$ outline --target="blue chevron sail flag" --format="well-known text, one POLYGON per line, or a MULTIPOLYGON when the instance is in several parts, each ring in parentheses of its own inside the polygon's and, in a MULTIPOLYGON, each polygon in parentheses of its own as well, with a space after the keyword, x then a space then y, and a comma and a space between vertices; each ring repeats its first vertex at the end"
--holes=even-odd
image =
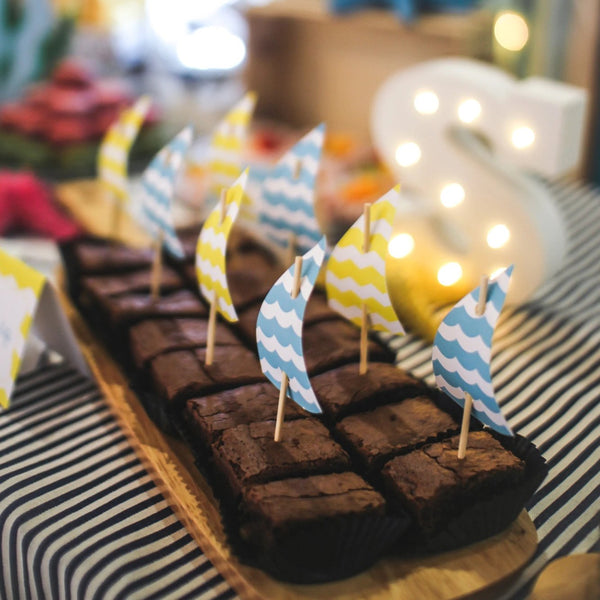
POLYGON ((175 232, 172 211, 172 202, 175 186, 175 179, 179 170, 184 163, 185 155, 192 141, 193 133, 193 127, 189 126, 184 129, 159 151, 144 172, 142 176, 141 209, 140 219, 144 228, 154 240, 158 240, 162 233, 163 245, 169 253, 178 258, 183 258, 184 252, 175 232))
POLYGON ((263 182, 258 215, 259 223, 266 237, 283 248, 287 248, 292 233, 294 237, 295 248, 298 254, 306 252, 318 242, 322 235, 314 211, 314 190, 321 157, 325 131, 325 125, 321 124, 308 133, 278 161, 263 182))
POLYGON ((480 317, 476 312, 480 292, 480 288, 475 289, 456 304, 442 322, 435 336, 432 355, 433 368, 437 386, 461 406, 464 406, 465 393, 473 398, 472 413, 484 424, 504 435, 513 435, 511 430, 496 401, 490 372, 492 338, 494 329, 504 302, 513 269, 512 264, 489 282, 484 313, 480 317))
POLYGON ((291 298, 294 282, 294 264, 277 281, 264 299, 258 318, 256 334, 259 358, 263 374, 280 390, 284 372, 289 380, 287 395, 303 408, 312 413, 321 413, 322 411, 311 385, 303 356, 302 331, 305 308, 314 286, 325 256, 326 243, 324 235, 317 244, 304 254, 302 264, 300 290, 296 298, 291 298))

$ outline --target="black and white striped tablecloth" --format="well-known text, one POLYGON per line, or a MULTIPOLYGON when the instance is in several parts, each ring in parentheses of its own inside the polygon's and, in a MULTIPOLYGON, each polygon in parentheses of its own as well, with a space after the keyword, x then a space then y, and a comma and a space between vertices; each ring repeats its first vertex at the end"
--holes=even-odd
MULTIPOLYGON (((236 595, 193 542, 141 465, 93 382, 87 381, 65 365, 51 365, 19 379, 11 409, 0 414, 0 599, 82 598, 97 599, 232 598, 236 595)), ((492 370, 497 396, 513 428, 536 443, 549 463, 550 473, 527 507, 538 531, 540 548, 504 598, 522 598, 539 571, 552 559, 566 554, 599 551, 600 478, 600 192, 564 183, 554 187, 570 233, 569 256, 563 268, 528 305, 504 311, 495 336, 492 370)), ((389 342, 398 352, 398 363, 431 383, 430 346, 416 338, 409 336, 389 342)))

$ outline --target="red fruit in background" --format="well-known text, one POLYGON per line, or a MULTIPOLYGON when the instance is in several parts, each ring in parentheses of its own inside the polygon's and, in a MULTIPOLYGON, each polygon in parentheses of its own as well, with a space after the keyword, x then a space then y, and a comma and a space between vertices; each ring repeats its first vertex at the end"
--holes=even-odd
POLYGON ((58 85, 67 87, 84 88, 89 87, 92 83, 92 77, 90 72, 81 62, 74 59, 66 59, 59 64, 52 74, 51 80, 58 85))
POLYGON ((0 171, 0 234, 15 230, 32 232, 49 237, 58 241, 62 241, 73 238, 81 233, 80 228, 70 219, 60 212, 54 203, 50 189, 31 173, 27 172, 14 173, 6 171, 0 171))
POLYGON ((96 103, 95 93, 92 88, 81 90, 57 87, 58 86, 50 86, 47 90, 47 99, 49 110, 55 113, 61 113, 76 114, 82 116, 92 111, 96 103))

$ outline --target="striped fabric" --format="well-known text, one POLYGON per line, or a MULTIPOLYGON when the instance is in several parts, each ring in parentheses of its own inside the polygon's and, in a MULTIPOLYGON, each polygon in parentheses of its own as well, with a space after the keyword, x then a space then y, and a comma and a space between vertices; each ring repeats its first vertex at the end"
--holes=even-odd
POLYGON ((137 458, 94 384, 66 366, 49 366, 19 379, 10 410, 0 414, 0 599, 15 600, 54 598, 121 599, 207 598, 225 600, 236 596, 201 552, 177 519, 137 458))
MULTIPOLYGON (((52 366, 19 379, 10 410, 0 414, 0 599, 61 598, 227 599, 236 595, 215 571, 174 516, 140 464, 94 386, 66 367, 52 366)), ((515 600, 525 599, 532 581, 549 560, 566 554, 600 551, 599 521, 600 501, 600 244, 599 240, 600 198, 598 191, 567 183, 554 187, 569 229, 570 251, 565 266, 527 306, 504 308, 493 340, 492 373, 496 396, 512 428, 535 442, 549 463, 550 473, 527 507, 538 531, 539 545, 535 557, 501 598, 515 600)), ((434 384, 430 345, 411 335, 387 340, 398 353, 398 363, 434 384)))

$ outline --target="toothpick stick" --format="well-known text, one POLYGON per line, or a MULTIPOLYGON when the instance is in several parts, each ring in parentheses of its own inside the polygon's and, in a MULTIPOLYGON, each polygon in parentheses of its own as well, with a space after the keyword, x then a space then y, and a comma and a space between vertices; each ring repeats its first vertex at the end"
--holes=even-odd
POLYGON ((488 285, 489 279, 487 275, 482 275, 480 282, 480 287, 479 298, 477 306, 475 311, 477 316, 482 316, 484 313, 487 300, 487 295, 488 285))
MULTIPOLYGON (((470 394, 465 393, 465 403, 463 409, 463 415, 460 434, 457 458, 463 460, 466 454, 468 433, 469 433, 470 418, 473 400, 470 394)), ((489 278, 484 274, 481 279, 479 297, 475 312, 477 316, 484 316, 487 299, 487 294, 489 278)))
POLYGON ((228 188, 224 187, 221 189, 219 201, 220 207, 220 224, 222 224, 225 216, 226 204, 226 200, 227 196, 228 188))
MULTIPOLYGON (((287 373, 283 372, 279 396, 274 439, 275 443, 281 441, 281 432, 284 420, 285 407, 289 380, 287 373)), ((294 277, 293 286, 291 292, 291 297, 296 298, 300 292, 301 280, 301 275, 303 260, 301 256, 296 256, 294 264, 294 277)))
POLYGON ((160 295, 160 283, 162 272, 162 256, 163 234, 161 231, 155 244, 155 249, 153 259, 151 277, 151 295, 152 301, 156 301, 160 295))
POLYGON ((473 400, 470 394, 466 393, 465 396, 465 403, 463 409, 463 413, 459 443, 458 452, 457 456, 461 461, 466 456, 467 441, 469 430, 470 418, 473 400))
POLYGON ((216 288, 213 292, 213 296, 210 307, 207 331, 207 343, 205 359, 205 365, 209 366, 212 364, 214 356, 215 337, 217 308, 217 301, 216 288))
MULTIPOLYGON (((361 329, 360 338, 360 355, 359 374, 365 374, 368 370, 368 329, 369 325, 367 305, 363 302, 362 307, 361 329)), ((363 253, 369 252, 370 246, 370 213, 371 203, 365 203, 363 210, 364 223, 363 232, 363 242, 362 249, 363 253)))
POLYGON ((293 172, 293 179, 297 180, 300 176, 302 167, 302 163, 301 159, 297 159, 293 172))

